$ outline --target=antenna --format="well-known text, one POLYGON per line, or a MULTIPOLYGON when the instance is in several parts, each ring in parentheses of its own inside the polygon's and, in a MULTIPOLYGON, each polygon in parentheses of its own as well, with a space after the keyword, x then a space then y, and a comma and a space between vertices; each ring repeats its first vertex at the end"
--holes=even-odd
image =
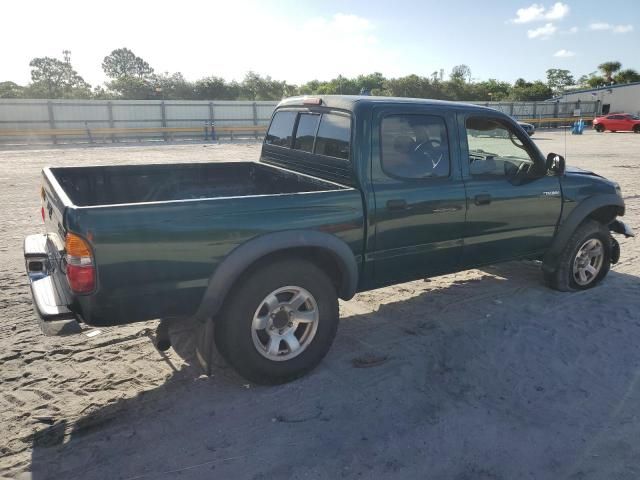
POLYGON ((564 157, 566 161, 567 155, 567 127, 565 124, 564 129, 564 157))

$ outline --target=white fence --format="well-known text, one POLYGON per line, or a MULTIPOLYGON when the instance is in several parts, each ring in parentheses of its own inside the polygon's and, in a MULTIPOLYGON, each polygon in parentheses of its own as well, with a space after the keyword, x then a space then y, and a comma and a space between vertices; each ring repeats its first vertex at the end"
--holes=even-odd
MULTIPOLYGON (((192 138, 209 137, 211 124, 233 131, 230 127, 266 127, 277 101, 196 101, 116 100, 112 101, 88 100, 40 100, 0 99, 0 143, 78 141, 101 141, 100 135, 106 133, 109 141, 128 138, 145 139, 177 137, 192 138), (53 130, 57 130, 56 135, 48 135, 53 130)), ((254 133, 246 128, 245 133, 254 133)))
MULTIPOLYGON (((211 124, 215 124, 215 139, 221 136, 257 136, 263 133, 277 101, 205 101, 115 100, 111 101, 91 100, 56 100, 0 99, 0 144, 79 142, 110 142, 132 140, 170 140, 175 138, 208 140, 212 138, 211 124)), ((568 123, 577 111, 586 119, 593 117, 599 111, 599 102, 472 102, 497 109, 518 119, 533 121, 539 126, 555 126, 568 123)))

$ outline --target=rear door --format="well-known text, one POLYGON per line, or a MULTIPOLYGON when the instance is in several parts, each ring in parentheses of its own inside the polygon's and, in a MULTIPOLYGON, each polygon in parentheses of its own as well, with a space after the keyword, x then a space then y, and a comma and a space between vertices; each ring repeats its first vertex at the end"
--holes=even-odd
POLYGON ((608 126, 606 127, 610 130, 615 131, 625 130, 625 125, 624 118, 622 115, 609 115, 611 116, 607 117, 608 121, 608 126))
POLYGON ((462 142, 462 168, 466 189, 468 210, 464 236, 463 267, 470 267, 509 259, 539 255, 550 246, 561 211, 562 197, 559 177, 546 175, 545 159, 528 137, 510 121, 495 113, 459 114, 459 124, 462 142))
POLYGON ((453 271, 458 267, 462 251, 462 237, 465 219, 465 192, 458 161, 459 153, 455 116, 449 111, 430 106, 410 105, 396 106, 373 109, 371 173, 375 202, 375 214, 372 222, 375 229, 374 246, 370 250, 369 259, 374 264, 374 285, 380 286, 453 271))

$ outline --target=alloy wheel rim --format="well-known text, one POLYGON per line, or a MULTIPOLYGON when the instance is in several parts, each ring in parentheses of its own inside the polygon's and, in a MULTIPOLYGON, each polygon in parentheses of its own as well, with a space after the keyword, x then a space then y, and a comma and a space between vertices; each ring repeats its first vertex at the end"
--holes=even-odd
POLYGON ((604 248, 602 242, 596 238, 591 238, 583 243, 576 255, 574 259, 573 270, 573 276, 576 283, 581 286, 585 286, 590 284, 596 279, 602 268, 604 257, 604 248))
POLYGON ((296 286, 285 286, 268 294, 260 303, 254 314, 251 327, 253 344, 257 351, 264 357, 273 361, 287 361, 299 355, 308 347, 315 337, 319 321, 319 312, 316 300, 307 289, 296 286))

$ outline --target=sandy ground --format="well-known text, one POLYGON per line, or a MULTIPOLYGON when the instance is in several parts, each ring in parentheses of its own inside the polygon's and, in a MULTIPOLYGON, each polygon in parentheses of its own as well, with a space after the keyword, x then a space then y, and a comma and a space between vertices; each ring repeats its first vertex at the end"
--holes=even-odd
MULTIPOLYGON (((363 293, 341 307, 342 325, 330 354, 318 369, 299 381, 279 387, 250 386, 221 364, 208 379, 189 363, 189 343, 164 355, 154 350, 150 338, 154 322, 103 330, 95 337, 44 338, 36 325, 23 269, 21 246, 24 235, 39 231, 39 170, 46 165, 96 164, 257 159, 258 145, 210 145, 192 144, 0 151, 0 477, 109 479, 228 478, 249 479, 314 478, 581 479, 636 479, 640 477, 640 242, 622 240, 622 258, 601 287, 583 293, 563 294, 544 288, 537 264, 516 262, 363 293), (381 360, 364 369, 360 360, 369 357, 381 360)), ((640 232, 640 134, 587 134, 566 137, 568 163, 595 171, 621 183, 627 203, 626 221, 640 232)), ((535 139, 543 151, 565 152, 563 133, 538 132, 535 139)), ((187 328, 173 333, 175 341, 186 338, 187 328)))

